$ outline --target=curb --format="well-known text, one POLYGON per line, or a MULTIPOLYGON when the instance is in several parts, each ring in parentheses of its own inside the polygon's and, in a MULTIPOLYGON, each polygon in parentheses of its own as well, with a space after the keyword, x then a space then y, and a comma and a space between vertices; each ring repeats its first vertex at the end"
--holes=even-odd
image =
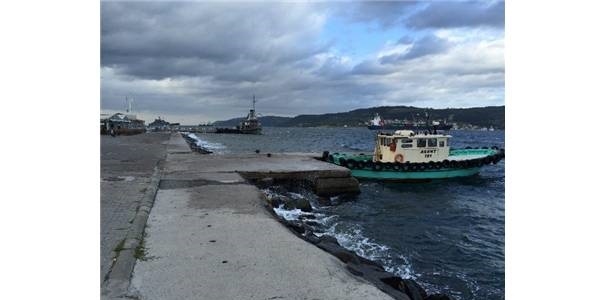
POLYGON ((123 244, 123 248, 118 254, 108 274, 101 287, 101 299, 116 299, 128 297, 128 291, 130 283, 130 279, 136 262, 135 251, 140 245, 142 241, 147 220, 154 203, 156 194, 160 183, 161 173, 159 167, 161 164, 159 161, 151 178, 151 181, 139 205, 132 223, 128 231, 123 244))

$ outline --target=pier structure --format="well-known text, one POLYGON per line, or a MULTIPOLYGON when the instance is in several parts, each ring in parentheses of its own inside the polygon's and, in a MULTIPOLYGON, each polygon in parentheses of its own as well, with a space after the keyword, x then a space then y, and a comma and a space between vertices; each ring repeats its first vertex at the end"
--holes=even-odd
MULTIPOLYGON (((248 181, 288 179, 307 181, 319 195, 334 194, 341 190, 358 191, 358 185, 347 169, 321 162, 306 154, 271 154, 205 155, 192 151, 183 137, 177 133, 151 133, 165 137, 163 158, 158 159, 153 174, 145 179, 148 184, 139 195, 127 229, 122 231, 123 238, 114 248, 110 262, 102 281, 102 299, 240 299, 391 299, 393 298, 365 280, 352 274, 339 259, 290 233, 265 207, 265 200, 259 189, 248 181)), ((119 194, 115 187, 102 197, 103 204, 111 197, 119 194)), ((116 164, 103 165, 103 176, 110 173, 110 168, 118 168, 116 164)), ((104 143, 132 137, 119 137, 114 140, 102 141, 104 150, 104 143)), ((107 231, 107 235, 115 235, 117 231, 107 231)), ((118 241, 119 237, 107 240, 118 241)), ((101 193, 105 193, 104 184, 101 193)))

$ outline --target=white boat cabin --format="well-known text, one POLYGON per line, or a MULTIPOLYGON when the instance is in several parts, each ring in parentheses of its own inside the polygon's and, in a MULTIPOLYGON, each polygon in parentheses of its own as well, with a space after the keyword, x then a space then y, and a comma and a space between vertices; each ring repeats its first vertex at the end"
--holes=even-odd
POLYGON ((373 159, 374 162, 395 162, 402 163, 409 162, 414 163, 442 161, 448 159, 450 147, 449 142, 450 135, 440 134, 432 134, 420 133, 416 134, 410 130, 399 130, 391 134, 377 134, 373 159))

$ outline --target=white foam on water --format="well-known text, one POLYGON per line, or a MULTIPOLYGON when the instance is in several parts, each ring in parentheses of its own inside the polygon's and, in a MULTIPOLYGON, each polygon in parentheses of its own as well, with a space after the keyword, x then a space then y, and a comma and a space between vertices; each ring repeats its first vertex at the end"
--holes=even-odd
POLYGON ((267 199, 268 200, 270 201, 275 195, 275 193, 268 189, 263 189, 261 190, 267 199))
MULTIPOLYGON (((273 209, 278 216, 289 221, 296 220, 300 220, 302 215, 312 215, 316 218, 310 220, 321 224, 325 228, 324 232, 313 232, 314 235, 321 237, 324 235, 335 237, 341 246, 355 253, 360 256, 371 260, 380 262, 385 270, 403 278, 415 279, 420 275, 413 272, 409 259, 401 255, 396 257, 396 262, 392 258, 392 254, 388 246, 379 244, 365 236, 359 225, 352 224, 349 229, 340 229, 339 216, 335 215, 331 215, 315 212, 314 213, 304 212, 299 209, 287 210, 283 204, 273 209), (398 265, 398 259, 402 262, 398 265)), ((267 188, 262 190, 266 198, 270 200, 277 196, 282 196, 277 193, 267 188)), ((297 193, 287 192, 286 195, 296 199, 305 198, 302 194, 297 193)))
POLYGON ((278 207, 273 209, 277 215, 281 217, 286 220, 290 221, 295 220, 299 220, 301 215, 312 215, 312 213, 310 213, 304 212, 299 209, 295 209, 289 210, 285 209, 283 204, 278 207))
POLYGON ((324 234, 332 236, 336 238, 341 246, 347 249, 355 252, 359 256, 375 261, 381 262, 385 270, 403 278, 416 279, 418 274, 415 274, 409 261, 405 256, 399 256, 400 261, 401 259, 403 264, 399 265, 393 261, 389 246, 379 244, 364 235, 361 228, 356 225, 352 225, 353 228, 346 232, 343 232, 337 229, 339 223, 337 223, 327 229, 324 234))
POLYGON ((216 143, 205 141, 201 139, 193 133, 189 134, 187 136, 193 139, 194 139, 197 146, 207 149, 212 151, 225 149, 228 148, 224 145, 219 143, 216 143))
POLYGON ((303 199, 305 198, 302 194, 290 192, 287 193, 291 198, 296 199, 303 199))
POLYGON ((323 214, 317 213, 314 214, 316 218, 313 221, 326 226, 332 222, 336 219, 337 219, 337 216, 333 215, 329 216, 323 214))

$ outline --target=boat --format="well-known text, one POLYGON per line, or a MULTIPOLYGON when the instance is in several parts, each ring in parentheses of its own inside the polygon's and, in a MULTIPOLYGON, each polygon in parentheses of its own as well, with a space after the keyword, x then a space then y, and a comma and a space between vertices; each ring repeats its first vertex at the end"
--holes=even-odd
POLYGON ((438 130, 448 130, 452 129, 452 124, 447 124, 446 122, 438 121, 426 121, 388 120, 384 120, 376 113, 373 119, 368 122, 368 129, 373 130, 410 130, 417 131, 433 129, 438 130))
POLYGON ((259 122, 255 112, 255 105, 256 101, 254 95, 253 96, 253 103, 252 108, 248 114, 245 120, 242 121, 238 127, 238 128, 242 134, 260 134, 262 129, 260 122, 259 122))
POLYGON ((239 123, 239 125, 234 128, 216 128, 215 131, 217 133, 225 133, 246 134, 260 134, 262 130, 261 124, 259 121, 255 111, 255 105, 256 101, 253 95, 253 101, 252 108, 245 119, 239 123))
POLYGON ((427 131, 419 133, 409 130, 399 130, 392 133, 377 133, 375 147, 373 154, 341 153, 335 153, 323 152, 322 159, 331 163, 351 169, 352 176, 361 179, 389 180, 400 181, 414 181, 451 178, 471 176, 479 173, 481 168, 487 164, 496 164, 504 158, 504 149, 494 147, 451 149, 449 143, 452 136, 445 134, 432 133, 427 131))

